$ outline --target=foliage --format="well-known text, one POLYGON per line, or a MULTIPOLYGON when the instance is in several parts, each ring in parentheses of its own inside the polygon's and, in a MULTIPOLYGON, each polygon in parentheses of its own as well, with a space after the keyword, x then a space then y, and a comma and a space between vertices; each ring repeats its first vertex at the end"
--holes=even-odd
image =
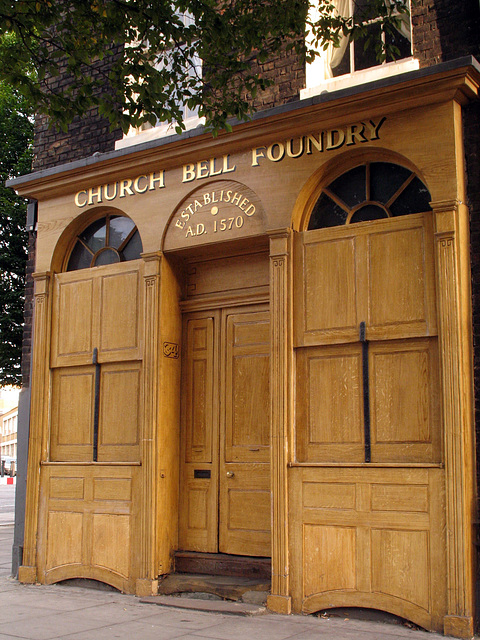
MULTIPOLYGON (((282 48, 294 48, 308 60, 314 56, 313 50, 305 45, 305 36, 310 33, 310 43, 324 47, 330 42, 338 43, 342 34, 356 38, 366 35, 366 22, 373 16, 379 16, 384 33, 394 29, 401 13, 407 12, 408 0, 356 0, 360 9, 353 18, 341 18, 336 12, 332 0, 315 0, 320 18, 314 21, 309 18, 309 0, 60 0, 0 0, 0 35, 15 34, 0 53, 0 79, 18 88, 35 107, 63 127, 76 115, 82 115, 95 105, 114 127, 120 126, 125 132, 131 126, 168 121, 177 123, 177 132, 183 128, 182 102, 205 118, 207 127, 215 132, 228 126, 227 119, 232 116, 244 120, 251 112, 251 98, 270 83, 251 62, 264 62, 282 48), (67 90, 54 81, 65 70, 73 81, 67 90), (105 57, 111 57, 111 67, 100 64, 105 57), (37 74, 29 73, 32 61, 37 74), (197 60, 202 59, 202 73, 198 68, 197 60)), ((385 46, 378 40, 373 44, 380 59, 386 55, 385 46)))
POLYGON ((26 201, 4 186, 5 180, 30 172, 32 156, 31 143, 33 136, 33 119, 30 107, 19 93, 4 83, 0 83, 0 385, 17 385, 21 382, 20 369, 22 343, 25 276, 27 253, 26 249, 27 237, 25 229, 26 201))

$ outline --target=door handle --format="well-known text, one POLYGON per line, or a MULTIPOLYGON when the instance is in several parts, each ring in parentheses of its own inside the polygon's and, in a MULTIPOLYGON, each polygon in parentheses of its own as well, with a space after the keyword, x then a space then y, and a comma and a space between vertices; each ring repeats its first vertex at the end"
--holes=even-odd
POLYGON ((227 471, 226 474, 227 478, 233 478, 235 474, 234 473, 233 471, 227 471))

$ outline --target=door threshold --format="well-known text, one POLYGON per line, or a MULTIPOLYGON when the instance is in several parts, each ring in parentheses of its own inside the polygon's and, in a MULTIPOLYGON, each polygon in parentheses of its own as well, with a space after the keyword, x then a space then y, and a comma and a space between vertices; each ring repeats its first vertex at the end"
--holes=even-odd
POLYGON ((196 598, 203 600, 227 600, 265 606, 271 587, 271 581, 257 578, 233 576, 224 576, 184 573, 171 573, 159 582, 158 595, 175 595, 183 597, 196 598))
POLYGON ((175 574, 197 574, 215 576, 222 576, 254 579, 269 583, 271 579, 271 558, 247 556, 242 556, 219 553, 207 553, 184 551, 176 551, 174 560, 175 574))

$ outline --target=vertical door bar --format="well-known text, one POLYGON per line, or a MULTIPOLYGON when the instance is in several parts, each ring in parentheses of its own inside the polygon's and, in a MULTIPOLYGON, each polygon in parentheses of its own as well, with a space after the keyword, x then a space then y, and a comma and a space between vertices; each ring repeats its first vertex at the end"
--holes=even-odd
POLYGON ((93 363, 95 366, 95 385, 94 408, 93 442, 93 461, 96 462, 98 461, 98 441, 99 419, 99 410, 100 388, 100 365, 98 361, 98 349, 94 347, 93 354, 93 363))
POLYGON ((363 382, 363 397, 364 419, 364 432, 365 462, 371 462, 371 447, 370 424, 370 410, 369 387, 369 374, 368 351, 368 342, 366 339, 366 327, 365 322, 360 322, 360 341, 362 344, 362 360, 363 382))

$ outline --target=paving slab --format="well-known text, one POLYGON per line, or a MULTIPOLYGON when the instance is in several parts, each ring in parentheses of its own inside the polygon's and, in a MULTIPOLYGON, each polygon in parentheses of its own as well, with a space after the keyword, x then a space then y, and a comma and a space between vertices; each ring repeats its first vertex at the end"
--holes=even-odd
POLYGON ((183 609, 215 613, 220 613, 224 615, 230 615, 249 616, 262 614, 266 612, 266 608, 260 605, 238 602, 210 600, 205 600, 194 598, 188 598, 173 596, 148 596, 140 599, 142 603, 159 605, 183 609))

